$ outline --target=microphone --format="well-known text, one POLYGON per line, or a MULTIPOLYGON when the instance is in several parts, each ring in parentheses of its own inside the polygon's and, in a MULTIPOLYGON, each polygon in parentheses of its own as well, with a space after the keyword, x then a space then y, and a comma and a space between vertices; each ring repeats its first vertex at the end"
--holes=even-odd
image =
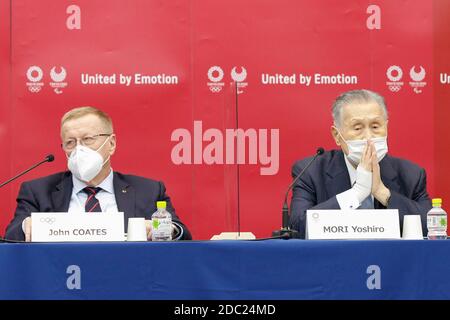
POLYGON ((286 192, 283 204, 282 213, 282 229, 280 230, 273 231, 272 236, 274 237, 278 237, 283 239, 298 238, 298 231, 289 229, 289 217, 288 196, 289 192, 304 173, 315 160, 318 156, 324 153, 324 147, 318 147, 314 156, 307 164, 303 169, 295 178, 289 186, 286 192))
POLYGON ((46 162, 50 162, 54 161, 55 158, 53 154, 50 154, 46 156, 45 159, 36 164, 24 171, 15 176, 8 180, 0 184, 0 188, 13 181, 23 175, 35 168, 46 162))

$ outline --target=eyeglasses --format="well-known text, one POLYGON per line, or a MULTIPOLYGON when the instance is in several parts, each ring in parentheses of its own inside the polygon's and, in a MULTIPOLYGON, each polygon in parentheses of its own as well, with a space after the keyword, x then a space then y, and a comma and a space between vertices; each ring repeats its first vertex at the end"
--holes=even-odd
POLYGON ((110 136, 114 133, 112 133, 108 134, 104 133, 100 134, 87 136, 83 136, 85 137, 78 139, 72 138, 65 141, 62 144, 63 149, 69 151, 73 149, 77 146, 77 142, 80 141, 80 144, 84 146, 90 146, 95 144, 99 137, 110 136))

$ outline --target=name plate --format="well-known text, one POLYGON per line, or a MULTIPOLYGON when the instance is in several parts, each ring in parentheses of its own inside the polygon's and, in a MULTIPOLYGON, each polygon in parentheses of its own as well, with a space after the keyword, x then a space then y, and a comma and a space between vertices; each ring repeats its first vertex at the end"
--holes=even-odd
POLYGON ((309 239, 400 239, 399 215, 397 209, 371 210, 362 210, 307 210, 306 238, 309 239))
POLYGON ((105 212, 85 213, 69 213, 53 212, 37 213, 35 212, 31 214, 32 219, 32 229, 31 240, 34 242, 70 242, 93 241, 124 241, 124 216, 123 212, 104 213, 105 212))

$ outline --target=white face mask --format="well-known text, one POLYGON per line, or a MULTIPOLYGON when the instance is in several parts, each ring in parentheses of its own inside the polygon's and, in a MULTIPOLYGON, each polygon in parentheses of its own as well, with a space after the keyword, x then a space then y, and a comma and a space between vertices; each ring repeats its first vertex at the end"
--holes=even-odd
MULTIPOLYGON (((357 165, 359 164, 362 157, 363 151, 367 143, 367 140, 345 140, 340 133, 341 137, 347 144, 349 153, 347 157, 351 162, 357 165)), ((388 151, 387 140, 387 136, 382 137, 374 138, 369 139, 374 143, 378 161, 379 162, 384 158, 388 151)))
POLYGON ((89 182, 99 174, 104 164, 108 161, 110 157, 108 157, 104 162, 102 155, 97 151, 102 148, 109 139, 109 136, 105 141, 97 150, 93 150, 89 148, 82 145, 77 145, 68 158, 68 168, 72 173, 76 177, 80 180, 85 182, 89 182))

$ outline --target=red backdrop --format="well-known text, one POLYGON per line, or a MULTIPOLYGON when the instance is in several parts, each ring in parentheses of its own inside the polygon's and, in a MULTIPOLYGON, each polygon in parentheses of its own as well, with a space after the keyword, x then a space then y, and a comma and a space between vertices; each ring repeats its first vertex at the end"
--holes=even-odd
MULTIPOLYGON (((125 173, 132 173, 164 181, 178 213, 197 239, 206 239, 222 231, 235 231, 237 196, 239 192, 242 231, 253 231, 259 238, 280 227, 282 201, 286 187, 291 182, 290 169, 295 160, 313 154, 317 146, 335 148, 330 133, 332 100, 341 92, 357 88, 370 88, 385 96, 389 111, 389 146, 391 155, 410 159, 427 169, 429 195, 443 197, 445 208, 450 191, 447 185, 449 152, 447 147, 450 136, 447 124, 449 95, 447 83, 440 81, 441 74, 450 74, 449 57, 450 6, 446 0, 377 1, 374 10, 370 1, 267 1, 206 1, 82 0, 68 1, 0 0, 0 145, 2 152, 0 180, 5 180, 52 152, 57 157, 54 163, 45 165, 0 190, 0 231, 4 229, 14 213, 16 195, 21 182, 66 169, 65 157, 60 148, 59 123, 63 113, 76 106, 91 105, 108 112, 113 119, 118 140, 118 150, 112 161, 113 169, 125 173), (260 159, 257 164, 244 163, 239 166, 239 190, 236 164, 174 164, 171 154, 176 142, 171 140, 172 133, 186 128, 194 138, 194 121, 202 121, 203 131, 213 128, 223 133, 236 126, 235 99, 231 85, 233 68, 240 76, 237 120, 240 128, 257 132, 279 130, 279 169, 273 175, 262 175, 260 159), (118 83, 120 75, 167 75, 176 77, 177 84, 82 84, 82 74, 116 75, 118 83), (308 86, 299 82, 300 75, 314 77, 315 74, 353 76, 354 83, 312 83, 308 86), (295 84, 266 84, 265 75, 295 76, 295 84), (31 66, 38 66, 43 73, 41 90, 32 92, 38 72, 26 75, 31 66), (52 67, 58 73, 64 68, 67 75, 51 80, 52 67), (391 65, 402 69, 402 77, 395 72, 386 74, 391 65), (223 71, 223 79, 219 71, 208 72, 215 65, 223 71), (79 16, 71 10, 70 5, 77 5, 79 16), (71 25, 80 22, 79 29, 67 28, 71 25), (55 91, 55 82, 66 86, 55 91), (420 86, 414 91, 410 81, 420 86)), ((192 159, 197 150, 192 146, 192 159)))

